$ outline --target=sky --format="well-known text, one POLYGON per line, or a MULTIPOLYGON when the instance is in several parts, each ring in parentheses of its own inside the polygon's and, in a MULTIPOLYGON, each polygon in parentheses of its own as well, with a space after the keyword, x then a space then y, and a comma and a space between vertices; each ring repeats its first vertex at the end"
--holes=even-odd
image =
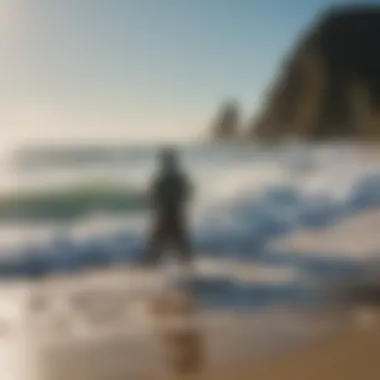
POLYGON ((143 141, 185 141, 203 137, 211 120, 224 100, 231 98, 239 101, 244 116, 247 120, 258 110, 267 86, 272 82, 282 61, 299 36, 325 8, 333 4, 351 3, 347 0, 123 0, 0 0, 0 124, 3 129, 1 144, 9 145, 29 142, 64 141, 108 141, 125 143, 143 141))

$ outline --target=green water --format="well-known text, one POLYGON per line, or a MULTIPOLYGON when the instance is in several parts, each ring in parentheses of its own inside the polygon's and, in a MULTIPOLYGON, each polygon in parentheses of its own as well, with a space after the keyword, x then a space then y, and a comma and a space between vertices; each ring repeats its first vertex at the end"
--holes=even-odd
POLYGON ((13 220, 20 221, 49 221, 68 220, 82 217, 94 212, 103 212, 117 214, 134 211, 140 211, 146 208, 147 203, 145 195, 141 191, 125 186, 106 183, 86 183, 64 188, 26 192, 13 193, 0 195, 0 220, 7 221, 13 220))

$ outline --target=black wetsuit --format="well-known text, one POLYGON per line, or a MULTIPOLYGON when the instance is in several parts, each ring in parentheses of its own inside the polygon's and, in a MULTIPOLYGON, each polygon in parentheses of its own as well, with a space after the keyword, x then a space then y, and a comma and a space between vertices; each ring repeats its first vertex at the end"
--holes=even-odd
POLYGON ((152 185, 151 192, 151 198, 154 215, 153 216, 153 225, 148 253, 148 262, 152 264, 156 264, 163 254, 166 248, 173 247, 180 258, 184 262, 188 262, 191 257, 191 253, 188 233, 187 216, 187 204, 192 192, 191 185, 187 177, 182 173, 176 170, 167 170, 160 173, 155 179, 152 185))

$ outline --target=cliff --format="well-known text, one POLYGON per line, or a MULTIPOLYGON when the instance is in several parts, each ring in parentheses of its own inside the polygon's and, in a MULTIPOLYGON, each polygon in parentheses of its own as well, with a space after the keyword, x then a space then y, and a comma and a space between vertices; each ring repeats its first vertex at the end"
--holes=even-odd
POLYGON ((211 124, 211 137, 210 135, 212 141, 221 141, 234 139, 238 137, 240 133, 239 129, 240 121, 240 112, 239 107, 237 102, 233 101, 227 101, 222 104, 215 118, 211 124))
POLYGON ((262 108, 249 127, 249 133, 255 137, 264 140, 279 139, 297 136, 298 138, 313 140, 329 138, 351 138, 368 139, 380 137, 380 50, 378 44, 380 40, 380 6, 334 8, 323 14, 317 22, 298 42, 294 51, 290 53, 283 65, 278 77, 274 82, 262 108))

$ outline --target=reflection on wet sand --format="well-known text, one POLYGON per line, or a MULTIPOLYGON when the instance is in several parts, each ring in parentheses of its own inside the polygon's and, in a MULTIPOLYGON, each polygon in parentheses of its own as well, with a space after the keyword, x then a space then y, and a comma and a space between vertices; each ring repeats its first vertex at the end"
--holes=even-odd
POLYGON ((318 380, 322 379, 329 380, 376 380, 380 378, 380 368, 378 364, 380 348, 380 320, 367 329, 357 329, 353 326, 340 334, 330 337, 320 342, 303 347, 277 357, 268 358, 265 362, 248 365, 228 371, 220 372, 216 375, 199 376, 199 380, 249 380, 253 379, 262 380, 318 380))
MULTIPOLYGON (((67 299, 73 313, 79 313, 80 319, 74 319, 59 313, 46 319, 53 317, 53 323, 49 326, 55 331, 44 341, 36 345, 41 366, 39 375, 43 379, 55 380, 118 379, 123 379, 130 376, 160 374, 167 372, 194 373, 200 369, 202 347, 199 330, 191 319, 195 318, 196 310, 190 295, 171 294, 167 293, 154 297, 150 300, 152 317, 154 324, 150 330, 146 329, 145 338, 126 336, 122 332, 123 327, 130 329, 127 318, 124 319, 124 325, 120 325, 122 317, 119 312, 125 312, 125 307, 115 292, 115 300, 101 292, 91 294, 79 293, 67 299), (86 338, 80 338, 73 327, 79 320, 88 326, 88 333, 86 338), (102 309, 99 304, 107 307, 102 309), (103 313, 108 308, 108 314, 103 313), (104 330, 101 335, 99 330, 104 330)), ((40 323, 39 328, 49 328, 46 324, 40 323)))
POLYGON ((8 289, 6 293, 10 294, 7 312, 12 323, 6 326, 4 341, 21 343, 4 365, 22 371, 22 377, 13 375, 5 380, 73 380, 174 379, 190 376, 195 379, 247 379, 256 378, 265 380, 290 379, 305 379, 301 375, 305 372, 312 380, 311 368, 315 367, 329 379, 329 371, 333 369, 337 380, 343 379, 336 370, 343 367, 343 359, 349 362, 346 366, 352 366, 361 360, 372 360, 374 352, 367 352, 367 345, 375 352, 379 352, 380 328, 374 308, 374 292, 351 292, 349 298, 355 296, 355 301, 315 308, 275 306, 254 311, 212 310, 199 309, 194 296, 171 284, 160 287, 153 281, 144 281, 141 287, 131 286, 122 271, 112 273, 108 269, 107 273, 86 274, 76 277, 51 278, 36 284, 34 288, 29 285, 21 298, 8 289), (14 307, 18 299, 21 305, 18 311, 14 307), (24 359, 26 364, 23 371, 20 364, 24 359), (358 303, 357 297, 367 302, 358 303), (330 356, 334 357, 332 367, 330 356))
POLYGON ((92 274, 60 279, 48 279, 40 284, 30 293, 27 329, 30 351, 38 371, 35 378, 29 377, 24 380, 92 380, 151 379, 190 375, 196 378, 220 372, 225 373, 231 368, 239 368, 262 357, 289 349, 307 340, 326 335, 336 328, 337 322, 330 311, 323 317, 320 311, 292 310, 277 307, 255 312, 211 311, 199 310, 192 294, 172 284, 159 286, 155 282, 143 281, 141 287, 131 286, 122 270, 112 274, 108 271, 106 282, 104 273, 92 274))

